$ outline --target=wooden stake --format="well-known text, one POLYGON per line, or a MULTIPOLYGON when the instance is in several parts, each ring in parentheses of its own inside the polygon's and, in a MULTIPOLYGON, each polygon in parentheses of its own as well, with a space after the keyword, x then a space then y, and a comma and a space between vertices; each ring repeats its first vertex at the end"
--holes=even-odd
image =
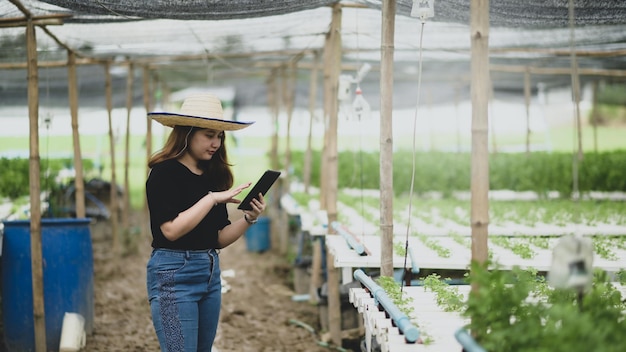
POLYGON ((307 146, 305 154, 303 172, 304 191, 308 195, 311 181, 312 157, 312 134, 317 96, 318 73, 319 69, 319 51, 314 52, 313 66, 311 72, 309 91, 309 129, 307 141, 307 146))
MULTIPOLYGON (((328 120, 326 155, 325 175, 328 176, 325 192, 325 208, 327 211, 328 225, 337 220, 338 165, 337 131, 338 125, 338 88, 341 59, 341 35, 342 9, 340 3, 334 3, 332 7, 332 20, 328 40, 327 66, 329 67, 327 79, 327 84, 328 120)), ((339 286, 334 266, 327 266, 327 271, 329 328, 333 341, 336 345, 341 346, 341 310, 339 286)), ((328 264, 333 256, 328 255, 328 264)), ((330 227, 328 232, 334 232, 330 227)))
POLYGON ((34 25, 29 21, 26 30, 28 74, 29 137, 29 155, 30 213, 30 235, 32 288, 35 347, 36 352, 46 352, 46 335, 43 278, 42 247, 40 185, 40 160, 39 149, 38 114, 39 104, 36 36, 34 25))
POLYGON ((380 226, 381 232, 381 276, 393 277, 393 199, 394 195, 393 188, 393 131, 392 127, 393 117, 393 103, 394 49, 396 4, 395 0, 383 0, 382 15, 381 70, 380 79, 381 105, 380 134, 380 215, 381 222, 380 226))
POLYGON ((77 218, 86 218, 85 199, 85 191, 83 173, 83 167, 80 143, 80 137, 78 119, 78 92, 75 59, 76 57, 73 51, 68 51, 68 92, 71 116, 71 122, 73 141, 75 177, 74 183, 75 189, 75 208, 77 218))
POLYGON ((531 133, 530 124, 530 109, 531 89, 531 85, 530 72, 527 70, 524 75, 524 92, 525 100, 526 122, 527 131, 526 136, 526 151, 527 157, 530 153, 530 137, 531 133))
POLYGON ((592 88, 592 92, 593 96, 592 101, 592 118, 593 136, 594 152, 598 153, 598 144, 597 131, 599 119, 598 102, 598 81, 594 80, 592 88))
POLYGON ((115 147, 115 138, 113 130, 112 113, 112 82, 110 70, 110 63, 107 62, 104 66, 105 70, 105 86, 106 106, 107 110, 109 131, 108 130, 110 149, 111 171, 110 205, 112 236, 112 249, 115 254, 119 253, 118 213, 119 209, 117 187, 115 147))
POLYGON ((276 81, 277 70, 273 69, 270 74, 270 76, 268 79, 268 103, 272 119, 273 132, 272 136, 270 152, 270 163, 275 171, 279 168, 278 155, 278 122, 279 108, 278 85, 276 81))
MULTIPOLYGON (((146 111, 146 152, 146 168, 145 173, 147 178, 149 171, 147 164, 152 154, 152 123, 151 118, 147 116, 148 112, 152 111, 152 92, 150 88, 150 72, 147 65, 143 67, 143 100, 146 111)), ((149 216, 147 198, 143 197, 144 200, 143 205, 143 219, 141 229, 143 237, 150 237, 149 228, 149 216)))
MULTIPOLYGON (((577 58, 575 50, 574 25, 574 5, 573 0, 569 0, 569 15, 570 37, 570 48, 571 70, 571 77, 574 105, 575 117, 575 126, 577 134, 577 145, 578 149, 577 152, 578 160, 583 160, 582 137, 582 132, 580 110, 580 83, 579 79, 577 58)), ((578 168, 575 166, 574 176, 576 183, 578 176, 578 168)), ((575 192, 579 191, 576 184, 575 186, 575 192)))
MULTIPOLYGON (((472 261, 483 263, 488 259, 488 231, 489 217, 488 210, 489 172, 488 129, 488 105, 490 85, 488 47, 489 31, 489 0, 472 0, 470 5, 471 17, 470 23, 471 51, 471 62, 472 134, 471 170, 471 225, 472 247, 472 261)), ((478 289, 474 284, 472 289, 478 289)))
POLYGON ((129 170, 130 156, 130 126, 131 112, 133 104, 133 93, 134 71, 134 64, 131 63, 128 68, 127 76, 126 95, 126 103, 127 113, 125 137, 124 173, 124 200, 123 223, 124 231, 130 231, 130 224, 129 213, 131 209, 130 198, 129 170))

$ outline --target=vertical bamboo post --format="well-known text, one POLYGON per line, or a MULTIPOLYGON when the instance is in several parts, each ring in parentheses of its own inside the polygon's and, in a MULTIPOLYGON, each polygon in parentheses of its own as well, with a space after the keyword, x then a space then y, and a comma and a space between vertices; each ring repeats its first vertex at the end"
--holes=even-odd
POLYGON ((278 158, 278 132, 279 124, 278 117, 279 113, 278 100, 278 88, 277 84, 276 79, 277 74, 276 69, 272 69, 270 75, 268 79, 268 91, 267 89, 268 97, 268 101, 272 120, 273 132, 271 141, 270 156, 270 163, 273 169, 279 169, 278 158))
POLYGON ((313 126, 317 96, 318 75, 319 67, 319 51, 314 51, 313 65, 311 73, 309 91, 309 128, 307 140, 307 145, 305 155, 303 171, 303 178, 305 193, 308 194, 311 180, 312 158, 312 142, 313 126))
POLYGON ((282 102, 286 116, 285 156, 284 161, 284 169, 288 172, 290 167, 291 157, 291 127, 293 112, 293 102, 292 100, 293 96, 291 76, 292 64, 288 63, 281 66, 282 102))
POLYGON ((46 334, 45 319, 42 250, 41 213, 40 186, 40 163, 38 121, 39 98, 38 87, 38 67, 35 28, 30 17, 27 22, 26 33, 28 80, 29 135, 29 155, 30 211, 31 215, 30 224, 31 273, 33 296, 33 311, 35 346, 36 352, 46 352, 46 334))
MULTIPOLYGON (((279 170, 278 150, 279 140, 279 107, 278 105, 279 101, 278 82, 275 80, 278 74, 276 69, 272 69, 267 80, 267 94, 268 104, 272 120, 273 129, 272 134, 270 152, 270 164, 273 170, 279 170)), ((277 221, 273 221, 270 223, 271 231, 271 243, 281 243, 281 230, 277 221)), ((279 201, 271 201, 269 205, 270 214, 277 214, 279 207, 279 201)))
POLYGON ((124 166, 124 201, 123 224, 124 231, 130 231, 130 225, 129 212, 131 211, 130 198, 129 172, 130 154, 130 126, 131 112, 133 104, 133 92, 134 70, 134 65, 131 61, 128 66, 126 92, 126 106, 127 112, 125 136, 124 166))
MULTIPOLYGON (((471 17, 470 23, 471 51, 471 70, 472 128, 471 177, 471 213, 472 261, 483 263, 488 259, 488 226, 489 222, 488 205, 489 176, 488 127, 488 105, 490 86, 488 45, 489 33, 489 0, 472 0, 470 5, 471 17)), ((476 284, 471 289, 476 290, 476 284)))
MULTIPOLYGON (((309 129, 307 143, 307 147, 305 155, 303 176, 305 191, 308 195, 311 181, 312 157, 312 133, 316 102, 320 53, 315 50, 313 67, 311 73, 309 92, 309 129)), ((320 238, 313 241, 313 248, 311 268, 310 289, 309 291, 311 303, 318 303, 317 290, 323 283, 321 266, 322 262, 322 248, 323 242, 320 238)))
POLYGON ((592 101, 592 118, 593 136, 594 152, 598 153, 598 142, 597 131, 599 119, 598 102, 598 81, 594 80, 592 88, 592 92, 593 96, 592 101))
MULTIPOLYGON (((325 38, 323 55, 322 59, 323 63, 323 82, 323 127, 324 131, 323 140, 323 145, 327 147, 329 136, 329 123, 332 100, 338 98, 332 96, 332 80, 331 76, 332 72, 332 42, 333 36, 331 36, 332 26, 332 20, 331 22, 331 29, 326 34, 325 38)), ((326 208, 326 201, 328 178, 329 177, 327 164, 328 162, 328 148, 323 148, 321 152, 320 179, 320 186, 319 199, 321 207, 325 210, 326 208)))
MULTIPOLYGON (((162 94, 162 98, 161 100, 162 104, 162 108, 166 110, 163 111, 168 111, 166 104, 170 104, 170 96, 171 92, 170 91, 170 87, 168 86, 163 82, 161 82, 162 94)), ((162 139, 163 138, 162 142, 164 145, 168 137, 168 133, 163 133, 162 139)))
POLYGON ((68 50, 68 90, 71 118, 71 122, 73 141, 75 177, 74 183, 75 187, 75 195, 76 217, 79 218, 86 218, 85 199, 82 157, 80 145, 80 137, 78 123, 78 92, 76 72, 76 57, 74 52, 68 50))
POLYGON ((380 197, 381 261, 381 275, 391 277, 393 276, 393 189, 393 133, 392 129, 393 113, 393 85, 394 67, 393 63, 394 53, 394 48, 396 4, 395 0, 383 0, 382 14, 381 63, 380 84, 381 98, 380 140, 380 185, 381 193, 380 197))
POLYGON ((530 153, 530 138, 531 134, 530 123, 530 109, 531 89, 530 68, 526 66, 526 70, 524 74, 524 91, 525 101, 526 123, 526 151, 527 157, 530 153))
MULTIPOLYGON (((146 111, 146 138, 145 142, 146 146, 146 176, 150 172, 147 163, 152 153, 152 123, 151 118, 147 115, 152 109, 152 98, 151 100, 152 93, 150 87, 150 72, 147 65, 143 67, 143 100, 146 111)), ((141 227, 142 235, 146 237, 149 236, 149 231, 148 227, 149 219, 148 206, 146 197, 144 197, 143 208, 143 213, 142 215, 143 219, 141 227)))
MULTIPOLYGON (((332 7, 332 19, 329 34, 327 59, 326 64, 329 68, 327 97, 328 107, 328 128, 326 132, 328 136, 326 147, 326 167, 325 174, 327 178, 325 193, 325 205, 329 224, 337 220, 338 165, 337 129, 338 125, 338 81, 341 67, 342 51, 341 35, 342 9, 340 3, 334 3, 332 7)), ((335 344, 341 346, 341 312, 339 282, 339 274, 332 261, 332 256, 327 255, 328 314, 331 339, 335 344)))
MULTIPOLYGON (((575 47, 575 36, 574 32, 575 20, 575 12, 573 0, 569 0, 569 5, 568 9, 570 32, 570 45, 571 77, 573 98, 574 102, 575 122, 575 127, 577 138, 577 154, 578 160, 583 160, 582 137, 582 132, 580 110, 580 84, 577 59, 575 47)), ((578 175, 577 163, 574 163, 574 174, 575 182, 577 183, 578 175)), ((577 184, 575 184, 575 191, 578 192, 577 184)))
POLYGON ((117 186, 115 147, 115 138, 113 130, 112 113, 112 82, 110 70, 110 62, 105 63, 105 86, 106 104, 108 120, 108 128, 110 150, 111 166, 111 180, 110 197, 111 217, 112 239, 112 245, 113 253, 118 253, 120 248, 119 248, 118 219, 119 208, 117 186))
POLYGON ((487 109, 488 109, 487 115, 491 115, 490 123, 488 123, 488 128, 489 126, 491 133, 492 151, 493 155, 498 153, 498 148, 496 136, 495 116, 496 116, 493 112, 494 105, 493 102, 495 94, 493 85, 491 81, 488 82, 489 88, 489 93, 487 109))

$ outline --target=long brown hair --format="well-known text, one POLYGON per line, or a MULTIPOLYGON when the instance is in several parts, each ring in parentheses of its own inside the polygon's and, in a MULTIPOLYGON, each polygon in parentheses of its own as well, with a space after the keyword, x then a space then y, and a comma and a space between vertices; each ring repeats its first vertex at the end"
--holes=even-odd
MULTIPOLYGON (((232 187, 234 180, 233 174, 231 168, 232 165, 229 163, 225 143, 225 132, 220 133, 221 142, 221 146, 210 160, 200 162, 199 166, 204 172, 209 174, 219 188, 218 190, 226 190, 232 187)), ((155 165, 163 161, 176 158, 187 150, 189 141, 194 134, 201 129, 198 128, 186 126, 174 126, 163 148, 159 151, 152 155, 148 162, 148 167, 151 168, 155 165)))

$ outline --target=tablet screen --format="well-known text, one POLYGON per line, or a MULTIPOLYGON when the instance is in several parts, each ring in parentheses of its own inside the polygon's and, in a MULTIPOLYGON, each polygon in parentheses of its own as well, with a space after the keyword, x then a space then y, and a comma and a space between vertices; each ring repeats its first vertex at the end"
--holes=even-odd
POLYGON ((278 178, 282 172, 271 170, 267 170, 261 177, 238 206, 238 209, 245 210, 251 210, 250 202, 251 202, 253 198, 258 197, 259 192, 264 195, 271 187, 278 178))

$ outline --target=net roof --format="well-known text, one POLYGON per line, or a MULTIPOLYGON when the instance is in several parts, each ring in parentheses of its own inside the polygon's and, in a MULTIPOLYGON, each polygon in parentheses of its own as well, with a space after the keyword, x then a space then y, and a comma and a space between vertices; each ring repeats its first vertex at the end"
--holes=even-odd
MULTIPOLYGON (((91 0, 73 1, 55 0, 41 1, 21 0, 21 4, 34 16, 65 15, 62 25, 47 25, 45 29, 82 57, 151 63, 150 70, 174 91, 196 85, 234 86, 242 104, 267 104, 266 83, 272 68, 301 56, 296 101, 298 105, 307 106, 309 71, 305 66, 313 60, 312 50, 323 50, 325 36, 330 26, 332 1, 315 0, 207 1, 143 0, 137 1, 91 0)), ((492 65, 511 67, 570 68, 569 48, 573 44, 578 53, 577 58, 580 67, 602 71, 581 76, 583 82, 600 78, 619 79, 609 71, 626 69, 626 2, 619 0, 575 0, 573 42, 569 26, 568 0, 491 0, 490 5, 490 61, 492 65)), ((420 20, 410 16, 412 0, 398 0, 395 24, 394 83, 394 106, 413 106, 419 60, 420 38, 422 34, 423 86, 433 102, 449 102, 458 94, 467 96, 469 90, 470 36, 469 32, 470 0, 434 0, 435 15, 422 26, 420 20)), ((381 39, 381 1, 356 0, 343 3, 341 32, 343 51, 344 74, 354 75, 356 68, 366 62, 374 67, 362 85, 376 109, 381 39)), ((0 106, 24 104, 26 100, 25 70, 0 67, 0 106)), ((102 103, 104 73, 99 65, 83 65, 78 68, 81 104, 102 103)), ((25 62, 24 27, 2 27, 0 31, 0 64, 25 62)), ((40 68, 40 90, 53 101, 67 102, 67 68, 40 68)), ((523 74, 493 70, 492 77, 495 94, 519 96, 523 89, 523 74)), ((67 50, 41 30, 37 30, 39 62, 66 60, 67 50)), ((532 74, 533 90, 540 81, 548 87, 568 85, 572 78, 566 74, 532 74)), ((126 66, 114 67, 114 104, 124 104, 126 66)), ((5 23, 25 16, 13 0, 0 2, 0 22, 5 23)), ((135 82, 136 100, 141 105, 141 82, 135 82)), ((141 77, 141 66, 134 73, 141 77)))

